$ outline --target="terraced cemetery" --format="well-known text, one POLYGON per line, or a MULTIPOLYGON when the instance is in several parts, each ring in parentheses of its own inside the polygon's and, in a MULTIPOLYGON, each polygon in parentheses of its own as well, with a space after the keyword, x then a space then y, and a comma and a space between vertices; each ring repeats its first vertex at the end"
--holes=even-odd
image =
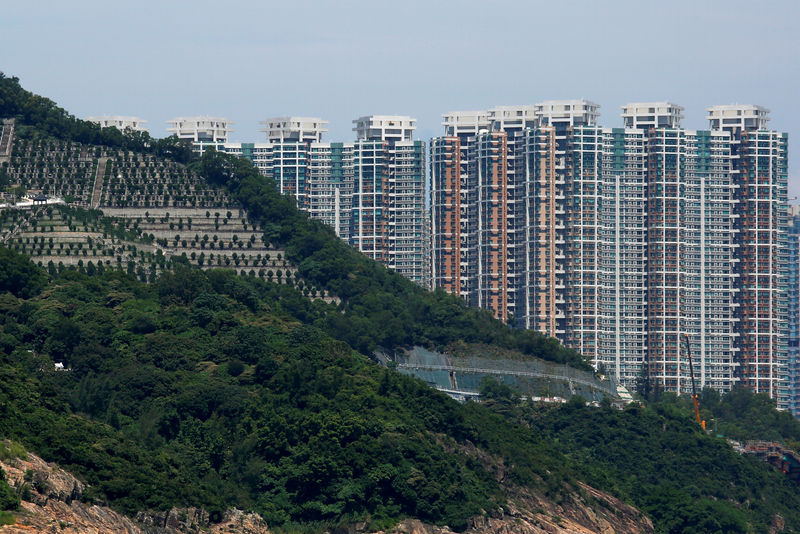
POLYGON ((219 188, 212 187, 182 164, 149 156, 45 138, 25 139, 12 135, 9 161, 0 163, 11 183, 10 190, 64 199, 66 205, 36 206, 25 210, 7 208, 0 211, 0 242, 32 257, 35 262, 48 269, 78 268, 91 271, 112 268, 124 269, 142 279, 151 279, 178 262, 189 263, 206 269, 219 267, 233 269, 239 274, 298 286, 308 297, 335 300, 297 277, 296 270, 284 257, 284 251, 263 240, 263 232, 249 221, 246 213, 219 188))

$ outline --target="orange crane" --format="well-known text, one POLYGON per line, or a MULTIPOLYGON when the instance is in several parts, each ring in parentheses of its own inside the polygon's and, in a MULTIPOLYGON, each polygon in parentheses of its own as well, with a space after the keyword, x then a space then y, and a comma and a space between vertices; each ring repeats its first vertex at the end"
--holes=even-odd
POLYGON ((706 421, 700 418, 698 395, 696 389, 692 357, 690 347, 690 340, 688 334, 684 334, 684 339, 686 343, 686 349, 689 362, 692 387, 692 396, 696 420, 705 431, 706 428, 706 421))

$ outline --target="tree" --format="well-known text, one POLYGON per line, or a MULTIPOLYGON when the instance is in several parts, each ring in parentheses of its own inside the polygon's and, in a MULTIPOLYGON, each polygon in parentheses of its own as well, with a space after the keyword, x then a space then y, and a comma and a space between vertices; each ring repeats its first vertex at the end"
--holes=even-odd
POLYGON ((15 510, 19 508, 20 503, 20 499, 14 490, 6 481, 5 473, 0 467, 0 511, 9 510, 15 510))
POLYGON ((518 398, 517 394, 510 386, 498 381, 492 377, 487 376, 482 379, 480 387, 480 394, 482 398, 513 403, 517 402, 518 398))
POLYGON ((643 362, 636 380, 635 387, 636 393, 645 400, 649 400, 652 392, 652 384, 649 375, 647 361, 643 362))
POLYGON ((0 246, 0 292, 7 291, 21 298, 29 298, 39 293, 47 282, 47 277, 43 271, 35 265, 24 255, 0 246))
POLYGON ((0 167, 0 189, 6 188, 10 183, 10 178, 7 172, 5 164, 0 167))

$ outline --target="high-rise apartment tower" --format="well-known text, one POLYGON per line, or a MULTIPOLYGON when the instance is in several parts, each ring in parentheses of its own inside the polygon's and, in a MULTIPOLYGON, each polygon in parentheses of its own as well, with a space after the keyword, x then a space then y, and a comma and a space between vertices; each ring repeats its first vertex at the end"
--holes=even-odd
POLYGON ((683 108, 670 102, 633 103, 623 106, 624 129, 597 126, 598 105, 584 99, 444 114, 445 136, 431 140, 433 285, 460 295, 472 304, 489 309, 498 317, 553 335, 629 386, 645 375, 660 388, 678 392, 690 390, 689 364, 683 338, 688 335, 700 385, 726 391, 738 382, 781 401, 787 394, 786 377, 784 274, 782 270, 786 192, 786 135, 766 129, 767 111, 757 106, 717 106, 709 109, 710 131, 695 131, 682 128, 683 108))

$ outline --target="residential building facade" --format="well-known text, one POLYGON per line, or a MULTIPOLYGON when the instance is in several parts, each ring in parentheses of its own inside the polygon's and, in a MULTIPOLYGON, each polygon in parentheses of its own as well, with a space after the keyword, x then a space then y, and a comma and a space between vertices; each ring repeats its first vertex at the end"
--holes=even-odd
POLYGON ((789 208, 789 227, 786 248, 786 263, 787 343, 787 354, 786 379, 788 391, 786 405, 787 409, 797 417, 800 417, 800 206, 794 205, 789 208))
POLYGON ((218 145, 217 149, 250 159, 264 175, 274 180, 279 192, 292 196, 300 209, 332 226, 338 236, 362 252, 425 287, 430 286, 430 235, 425 199, 425 143, 414 139, 415 119, 404 116, 374 116, 362 117, 353 121, 356 141, 344 143, 324 143, 322 138, 327 121, 312 117, 278 117, 262 121, 267 138, 263 143, 225 143, 218 145))
POLYGON ((783 406, 788 396, 783 262, 786 216, 786 134, 766 130, 767 111, 757 106, 716 106, 708 111, 711 128, 705 132, 682 128, 683 108, 670 102, 634 103, 623 106, 624 129, 598 127, 598 106, 586 99, 444 114, 445 135, 431 140, 432 284, 493 312, 496 317, 555 336, 630 387, 643 375, 665 391, 690 392, 689 348, 698 384, 726 392, 737 383, 771 395, 783 406))
POLYGON ((708 117, 712 131, 725 132, 731 139, 731 172, 737 185, 733 210, 738 229, 735 271, 738 290, 736 297, 736 314, 739 321, 738 359, 741 364, 739 374, 744 385, 756 392, 767 393, 782 407, 788 394, 785 373, 787 363, 785 277, 784 268, 787 224, 788 134, 768 130, 769 110, 759 106, 726 105, 710 107, 708 117))

